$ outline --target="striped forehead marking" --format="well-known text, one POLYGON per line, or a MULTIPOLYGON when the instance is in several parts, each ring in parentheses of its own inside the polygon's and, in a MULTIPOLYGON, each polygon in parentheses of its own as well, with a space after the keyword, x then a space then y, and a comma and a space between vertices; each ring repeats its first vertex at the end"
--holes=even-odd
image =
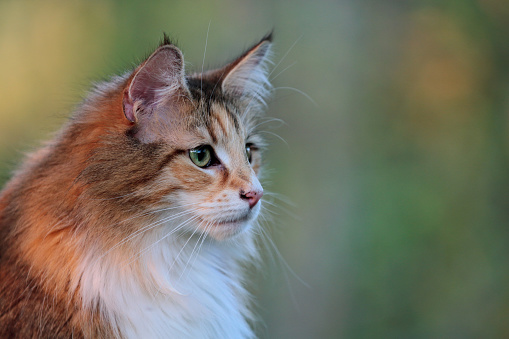
POLYGON ((207 128, 210 135, 214 143, 218 143, 220 138, 225 140, 222 142, 228 142, 232 138, 243 137, 243 131, 242 131, 238 116, 235 113, 219 104, 211 104, 208 112, 209 120, 207 123, 207 128))
POLYGON ((245 133, 242 129, 239 119, 236 113, 218 103, 213 102, 209 105, 208 110, 207 131, 210 136, 214 149, 218 158, 228 170, 241 169, 245 163, 245 158, 244 143, 245 133))

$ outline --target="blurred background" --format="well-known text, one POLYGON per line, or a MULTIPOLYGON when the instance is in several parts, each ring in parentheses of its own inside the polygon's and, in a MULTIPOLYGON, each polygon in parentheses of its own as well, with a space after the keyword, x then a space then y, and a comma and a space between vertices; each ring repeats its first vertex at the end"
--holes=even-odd
POLYGON ((509 3, 505 0, 449 0, 379 1, 375 0, 173 1, 49 1, 0 0, 0 178, 5 182, 25 151, 32 149, 59 127, 92 83, 132 67, 156 47, 164 31, 176 38, 185 56, 188 70, 200 70, 208 34, 205 67, 215 67, 234 57, 273 28, 275 32, 275 67, 272 76, 276 90, 267 115, 286 122, 266 124, 272 145, 267 155, 268 180, 265 187, 286 197, 275 199, 276 206, 265 204, 275 213, 269 232, 287 266, 272 249, 262 274, 257 274, 253 288, 262 320, 256 329, 261 338, 509 338, 509 3))

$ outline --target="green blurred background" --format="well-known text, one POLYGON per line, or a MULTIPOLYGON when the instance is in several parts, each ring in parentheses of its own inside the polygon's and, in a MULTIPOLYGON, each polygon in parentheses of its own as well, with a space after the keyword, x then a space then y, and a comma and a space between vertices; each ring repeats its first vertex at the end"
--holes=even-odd
POLYGON ((288 197, 270 207, 276 214, 270 232, 286 262, 305 283, 301 283, 280 260, 269 260, 253 287, 263 321, 257 327, 260 338, 509 338, 509 137, 509 4, 507 0, 379 1, 375 0, 265 1, 40 1, 0 0, 0 164, 2 181, 6 181, 24 152, 31 149, 58 128, 92 82, 132 67, 156 46, 164 31, 177 38, 190 70, 200 70, 209 26, 205 66, 218 67, 275 27, 275 94, 267 115, 285 120, 286 124, 267 124, 268 135, 276 132, 286 143, 273 136, 268 157, 269 178, 267 188, 288 197))

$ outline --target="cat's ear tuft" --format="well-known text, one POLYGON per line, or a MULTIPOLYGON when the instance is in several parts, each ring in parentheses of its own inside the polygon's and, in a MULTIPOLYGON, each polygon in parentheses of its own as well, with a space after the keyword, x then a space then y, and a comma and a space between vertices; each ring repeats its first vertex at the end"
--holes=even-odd
POLYGON ((137 122, 139 114, 148 114, 154 110, 158 105, 177 95, 179 91, 187 91, 185 79, 183 56, 180 50, 172 45, 163 45, 156 50, 151 56, 134 71, 127 86, 124 90, 123 101, 123 109, 125 117, 132 122, 137 122))
POLYGON ((168 45, 172 45, 172 43, 170 38, 164 31, 163 36, 163 38, 161 42, 160 41, 160 46, 168 45))
POLYGON ((223 92, 232 94, 243 97, 251 98, 263 102, 270 92, 271 86, 269 80, 268 66, 270 65, 271 48, 272 42, 272 33, 265 37, 237 59, 225 67, 225 75, 222 82, 222 88, 223 92))

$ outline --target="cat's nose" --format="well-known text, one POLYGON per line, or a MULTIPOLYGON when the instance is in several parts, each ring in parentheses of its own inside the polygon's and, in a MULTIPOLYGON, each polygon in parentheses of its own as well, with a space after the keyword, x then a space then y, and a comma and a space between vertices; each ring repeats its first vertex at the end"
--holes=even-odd
POLYGON ((243 190, 240 191, 240 197, 248 202, 250 208, 252 208, 256 205, 263 195, 263 189, 253 189, 247 192, 243 190))

